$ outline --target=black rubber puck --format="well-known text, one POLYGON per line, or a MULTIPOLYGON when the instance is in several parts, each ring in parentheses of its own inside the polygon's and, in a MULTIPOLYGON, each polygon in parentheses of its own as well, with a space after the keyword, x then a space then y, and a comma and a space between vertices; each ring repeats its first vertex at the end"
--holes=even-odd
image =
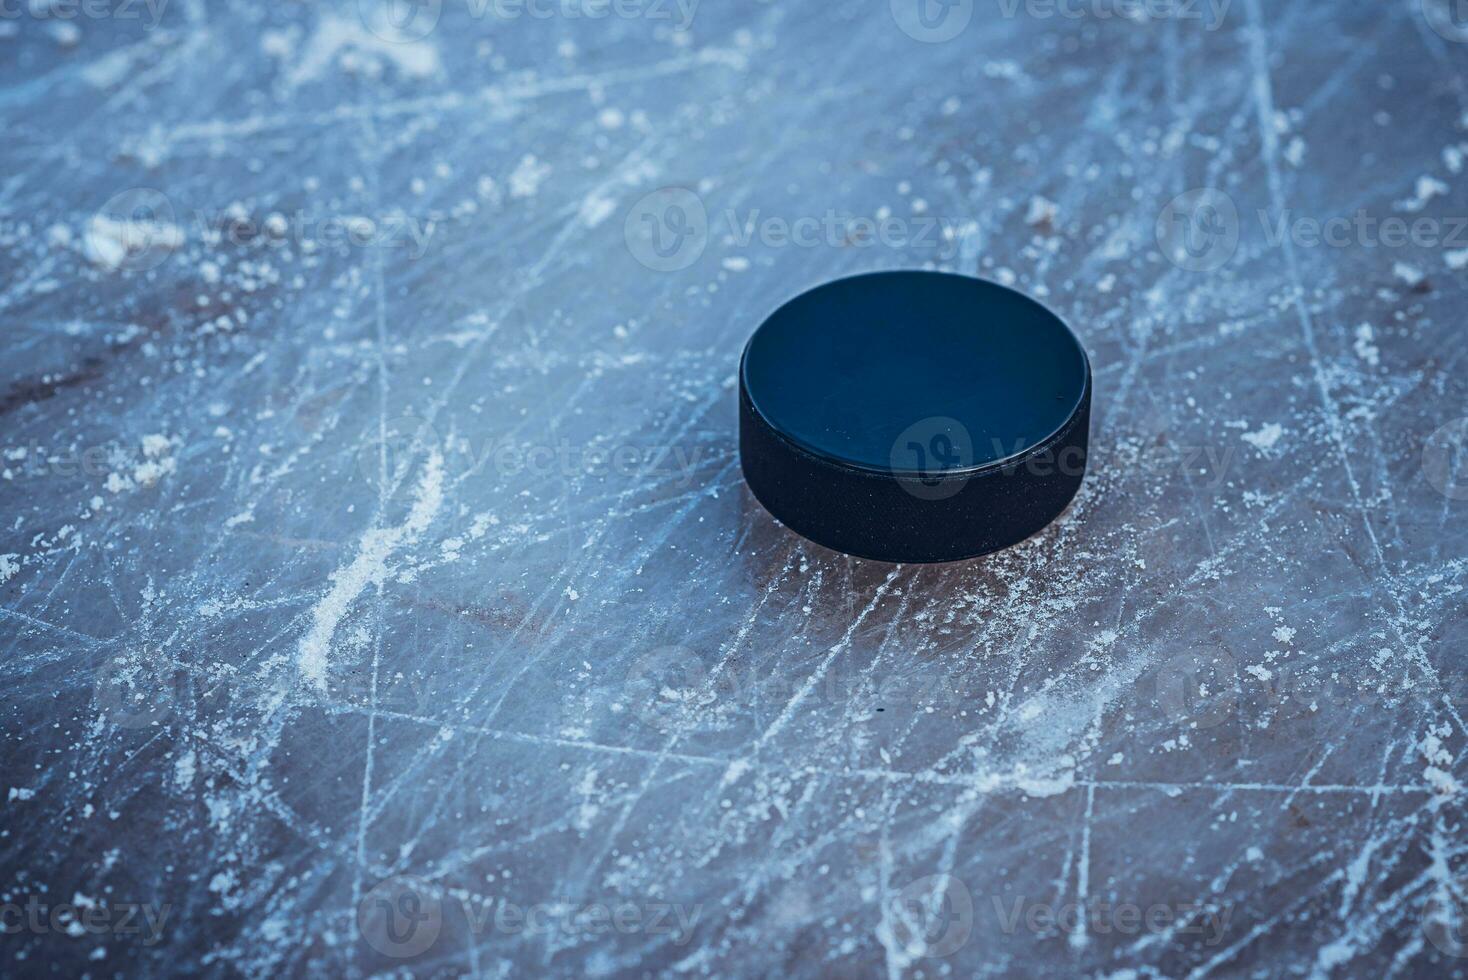
POLYGON ((1045 527, 1064 511, 1085 477, 1092 386, 1089 361, 1077 337, 1055 314, 1018 292, 987 281, 947 273, 906 271, 859 275, 814 288, 783 305, 758 328, 745 348, 740 367, 740 454, 745 479, 755 496, 781 523, 818 544, 857 556, 891 562, 941 562, 976 557, 1016 544, 1045 527))

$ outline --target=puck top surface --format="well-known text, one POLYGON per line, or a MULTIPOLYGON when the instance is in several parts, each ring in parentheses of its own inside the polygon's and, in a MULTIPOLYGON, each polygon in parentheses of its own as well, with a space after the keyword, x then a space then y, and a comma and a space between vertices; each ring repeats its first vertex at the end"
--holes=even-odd
POLYGON ((740 378, 752 406, 771 428, 807 452, 843 466, 895 474, 925 474, 936 465, 925 453, 949 453, 935 462, 945 471, 981 469, 1021 456, 1050 439, 1076 414, 1087 395, 1089 367, 1080 341, 1056 315, 1023 294, 988 281, 940 272, 902 271, 860 275, 819 286, 784 304, 757 329, 743 355, 740 378), (949 433, 936 443, 930 440, 933 431, 949 433))

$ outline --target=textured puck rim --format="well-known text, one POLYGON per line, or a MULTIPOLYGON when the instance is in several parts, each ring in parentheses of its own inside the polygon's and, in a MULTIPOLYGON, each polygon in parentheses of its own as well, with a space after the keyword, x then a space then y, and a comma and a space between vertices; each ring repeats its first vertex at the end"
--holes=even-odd
POLYGON ((1000 461, 969 468, 946 469, 926 474, 916 471, 874 467, 844 460, 810 450, 771 424, 754 404, 741 380, 740 393, 742 402, 751 408, 756 419, 769 435, 783 444, 788 450, 817 464, 835 469, 854 476, 901 483, 963 483, 1023 467, 1027 460, 1044 454, 1069 440, 1077 423, 1086 413, 1092 391, 1092 380, 1088 365, 1078 406, 1058 429, 1043 441, 1035 444, 1000 461))

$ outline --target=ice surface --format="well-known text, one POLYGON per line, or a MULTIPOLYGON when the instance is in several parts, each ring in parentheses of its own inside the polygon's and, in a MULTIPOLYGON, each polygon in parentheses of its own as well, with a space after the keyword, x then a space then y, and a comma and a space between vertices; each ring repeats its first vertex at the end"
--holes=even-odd
POLYGON ((47 18, 39 3, 0 18, 0 312, 6 337, 0 379, 0 724, 0 904, 47 911, 0 942, 5 972, 362 975, 399 968, 421 975, 1421 975, 1464 970, 1465 394, 1465 46, 1437 3, 1200 2, 1138 22, 1104 4, 962 3, 711 3, 575 4, 387 4, 119 3, 108 17, 47 18), (777 527, 741 485, 733 377, 742 342, 778 302, 822 280, 866 270, 924 265, 1008 281, 1056 308, 1086 341, 1096 374, 1093 472, 1066 518, 1009 553, 953 566, 887 567, 826 552, 777 527))

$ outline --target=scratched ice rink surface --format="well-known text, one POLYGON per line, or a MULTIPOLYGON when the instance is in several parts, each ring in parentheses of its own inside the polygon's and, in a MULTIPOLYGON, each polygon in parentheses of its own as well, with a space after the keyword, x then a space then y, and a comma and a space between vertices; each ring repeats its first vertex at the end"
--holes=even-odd
POLYGON ((1187 4, 1142 21, 991 0, 926 11, 901 3, 626 3, 604 19, 450 1, 380 20, 370 5, 175 2, 57 20, 11 4, 0 22, 0 311, 4 332, 0 569, 0 958, 5 973, 274 975, 1417 976, 1465 973, 1468 840, 1464 824, 1465 330, 1468 290, 1468 37, 1436 2, 1187 4), (734 371, 745 337, 782 298, 843 273, 923 265, 992 277, 1042 298, 1075 325, 1096 367, 1092 473, 1064 519, 1009 553, 951 566, 888 566, 826 552, 776 525, 744 489, 737 464, 734 371))

